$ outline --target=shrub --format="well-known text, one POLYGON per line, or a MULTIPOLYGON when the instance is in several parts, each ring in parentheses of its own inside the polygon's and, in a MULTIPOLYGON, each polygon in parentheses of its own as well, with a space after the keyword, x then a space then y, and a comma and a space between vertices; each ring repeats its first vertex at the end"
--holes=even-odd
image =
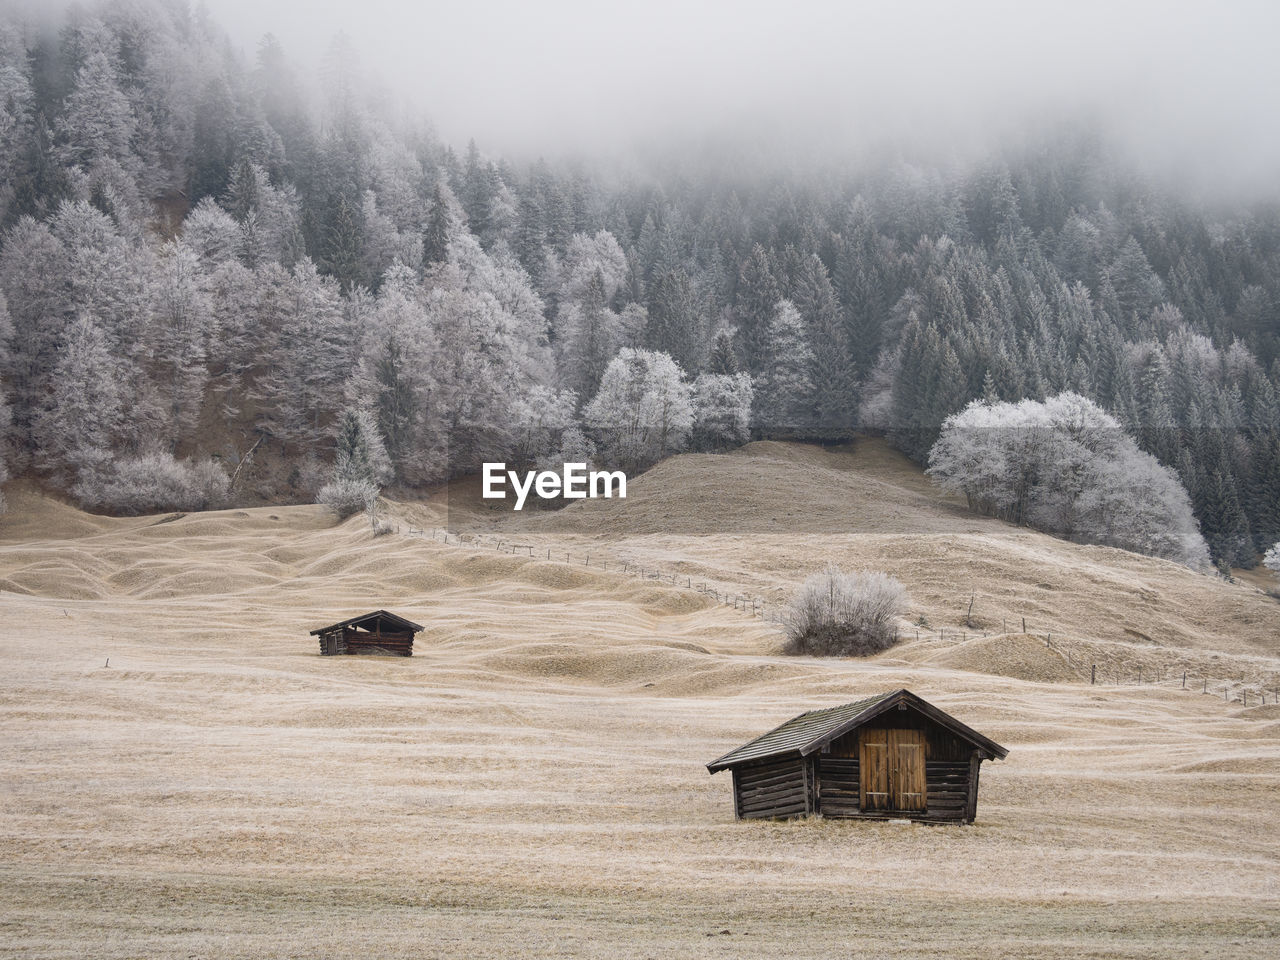
POLYGON ((376 502, 379 490, 375 484, 367 480, 345 478, 334 480, 322 487, 317 496, 317 502, 333 509, 340 519, 345 519, 362 511, 370 511, 376 502))
POLYGON ((1198 570, 1207 570, 1210 555, 1193 513, 1191 501, 1177 474, 1140 449, 1115 418, 1091 401, 1071 392, 1042 401, 1024 400, 1017 403, 973 401, 962 411, 947 418, 929 456, 928 474, 947 491, 964 494, 973 509, 1077 541, 1101 544, 1171 559, 1198 570))
POLYGON ((856 572, 848 575, 832 565, 824 571, 808 578, 793 597, 784 618, 784 625, 788 638, 786 652, 798 655, 843 656, 867 656, 891 647, 897 638, 893 621, 905 611, 909 601, 905 588, 897 579, 880 572, 856 572))
POLYGON ((179 461, 164 451, 149 451, 136 456, 116 459, 102 470, 84 474, 73 492, 84 506, 119 514, 137 514, 167 510, 201 510, 219 506, 227 496, 229 481, 221 466, 211 460, 192 462, 187 460, 179 461))
POLYGON ((1266 553, 1263 560, 1263 565, 1267 568, 1277 573, 1280 573, 1280 542, 1276 542, 1266 553))

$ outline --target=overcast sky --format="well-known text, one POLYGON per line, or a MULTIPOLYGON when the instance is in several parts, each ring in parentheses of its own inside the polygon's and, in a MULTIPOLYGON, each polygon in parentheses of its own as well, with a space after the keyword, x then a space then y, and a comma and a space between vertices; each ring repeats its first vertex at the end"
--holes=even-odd
POLYGON ((728 134, 787 141, 807 148, 854 147, 892 135, 934 140, 963 148, 1053 117, 1093 114, 1137 146, 1149 162, 1242 181, 1277 182, 1280 163, 1280 2, 1058 2, 1056 13, 1031 2, 877 2, 638 0, 624 4, 573 0, 410 2, 406 0, 204 0, 212 13, 248 51, 270 30, 300 64, 312 64, 338 30, 348 33, 368 66, 391 87, 411 92, 446 139, 461 144, 474 135, 488 151, 512 154, 625 151, 656 139, 728 134))

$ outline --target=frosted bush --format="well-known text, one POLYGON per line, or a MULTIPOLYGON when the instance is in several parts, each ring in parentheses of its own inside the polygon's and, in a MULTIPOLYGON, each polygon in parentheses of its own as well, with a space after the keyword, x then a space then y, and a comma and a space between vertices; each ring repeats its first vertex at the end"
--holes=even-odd
POLYGON ((945 490, 965 495, 970 508, 1074 540, 1113 546, 1175 560, 1197 570, 1208 570, 1209 552, 1196 521, 1188 494, 1176 474, 1140 448, 1113 417, 1088 399, 1070 392, 1042 401, 1025 400, 1015 403, 976 401, 944 422, 940 437, 930 452, 928 472, 945 490))
POLYGON ((369 512, 378 497, 379 489, 372 481, 350 478, 338 478, 322 487, 317 497, 317 502, 333 509, 340 519, 345 519, 362 511, 369 512))
POLYGON ((1270 570, 1280 573, 1280 541, 1271 547, 1264 556, 1263 564, 1270 570))
POLYGON ((808 578, 793 597, 782 620, 788 638, 786 652, 799 655, 842 656, 868 656, 893 646, 896 639, 895 619, 905 613, 909 600, 905 588, 897 579, 880 572, 856 572, 848 575, 833 565, 808 578))
POLYGON ((168 510, 202 510, 220 506, 227 496, 229 481, 221 466, 211 460, 196 461, 177 460, 165 451, 149 451, 136 456, 116 459, 102 469, 83 474, 73 492, 84 506, 112 513, 129 515, 168 510))

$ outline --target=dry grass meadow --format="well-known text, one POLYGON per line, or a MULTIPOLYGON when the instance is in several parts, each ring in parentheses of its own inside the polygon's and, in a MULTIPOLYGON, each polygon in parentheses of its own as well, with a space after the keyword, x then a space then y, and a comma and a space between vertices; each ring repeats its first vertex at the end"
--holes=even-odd
POLYGON ((1256 694, 1280 679, 1280 605, 1252 583, 1228 584, 1117 550, 1076 546, 965 513, 879 442, 837 452, 759 443, 727 457, 680 456, 633 480, 630 499, 513 516, 484 508, 467 483, 424 504, 387 505, 400 530, 445 526, 486 535, 473 545, 398 534, 374 539, 360 518, 336 526, 320 507, 285 507, 131 519, 93 518, 14 484, 0 530, 0 956, 61 958, 624 957, 1202 958, 1267 956, 1280 938, 1280 707, 1256 694), (734 822, 727 776, 709 777, 702 764, 795 713, 906 685, 1011 749, 1006 762, 984 765, 977 823, 964 828, 828 821, 734 822), (812 570, 832 561, 890 571, 905 581, 929 629, 871 661, 784 659, 776 627, 690 590, 621 573, 625 560, 776 601, 812 570), (379 606, 426 624, 411 658, 321 658, 308 629, 379 606), (1088 684, 1087 662, 1164 672, 1161 683, 1088 684), (609 569, 545 558, 545 550, 611 562, 609 569), (493 549, 489 537, 524 546, 525 557, 493 549))

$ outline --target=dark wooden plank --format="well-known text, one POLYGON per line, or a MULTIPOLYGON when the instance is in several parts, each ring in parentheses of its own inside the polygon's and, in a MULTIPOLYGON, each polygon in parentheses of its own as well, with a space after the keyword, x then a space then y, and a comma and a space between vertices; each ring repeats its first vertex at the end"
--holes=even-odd
POLYGON ((968 799, 965 817, 968 822, 972 822, 976 817, 976 808, 981 758, 976 750, 971 756, 970 763, 970 778, 968 788, 968 799))
POLYGON ((805 815, 806 810, 804 800, 799 801, 789 806, 782 806, 754 811, 744 812, 744 818, 761 819, 775 819, 786 818, 805 815))

